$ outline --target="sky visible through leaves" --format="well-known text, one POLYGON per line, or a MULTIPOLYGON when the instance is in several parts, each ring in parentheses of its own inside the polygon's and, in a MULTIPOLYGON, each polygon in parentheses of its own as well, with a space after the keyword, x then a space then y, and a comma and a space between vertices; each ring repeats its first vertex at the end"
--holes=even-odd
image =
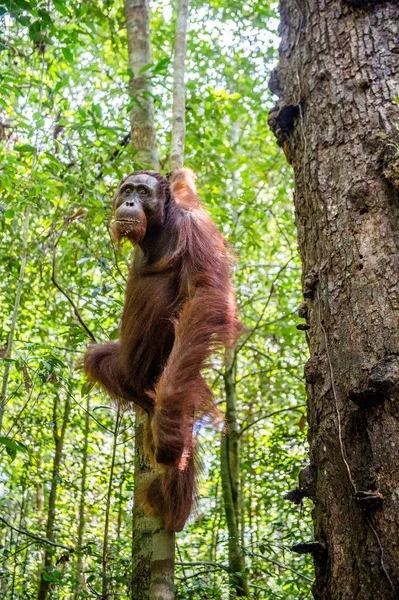
MULTIPOLYGON (((95 598, 105 568, 112 598, 129 598, 134 438, 134 413, 124 414, 118 428, 116 409, 106 396, 86 383, 78 362, 89 340, 81 321, 100 340, 116 339, 131 249, 114 247, 109 232, 112 194, 120 178, 138 166, 126 139, 129 129, 129 112, 136 98, 129 95, 126 35, 122 2, 15 0, 0 4, 0 198, 0 313, 4 416, 0 450, 0 504, 3 521, 0 525, 0 596, 8 600, 37 598, 41 574, 50 582, 52 599, 95 598), (43 565, 45 545, 25 532, 53 540, 49 565, 43 565), (109 544, 108 560, 104 565, 102 551, 105 534, 109 544), (54 501, 54 521, 49 529, 49 506, 54 501), (109 507, 109 530, 105 532, 105 512, 109 507), (115 469, 109 469, 115 448, 115 469), (27 261, 21 278, 21 263, 27 261)), ((252 598, 299 600, 309 598, 312 572, 310 561, 289 551, 294 542, 312 538, 309 506, 295 507, 283 497, 297 485, 298 470, 306 465, 305 396, 303 370, 308 348, 296 312, 301 301, 300 272, 292 200, 292 174, 266 123, 273 100, 267 84, 277 57, 277 16, 275 2, 193 1, 188 38, 186 164, 196 171, 201 199, 231 244, 236 257, 234 277, 241 317, 246 328, 238 355, 236 381, 238 427, 240 432, 240 535, 252 598)), ((199 432, 205 458, 198 508, 178 540, 176 577, 178 598, 224 600, 230 596, 226 571, 228 538, 220 481, 220 433, 205 427, 199 432)), ((166 173, 170 140, 173 30, 175 22, 173 6, 166 1, 152 2, 153 62, 146 71, 152 80, 162 170, 166 173)), ((220 409, 225 407, 222 357, 215 357, 207 373, 220 409)))

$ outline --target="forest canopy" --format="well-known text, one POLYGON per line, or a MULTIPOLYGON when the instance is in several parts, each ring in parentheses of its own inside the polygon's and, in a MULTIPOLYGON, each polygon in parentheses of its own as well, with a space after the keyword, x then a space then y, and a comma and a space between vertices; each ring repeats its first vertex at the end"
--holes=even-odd
MULTIPOLYGON (((126 28, 122 1, 14 0, 0 5, 1 36, 0 161, 1 344, 2 368, 0 523, 0 595, 7 600, 27 598, 100 598, 106 580, 108 598, 130 598, 134 469, 134 412, 119 413, 108 397, 87 382, 78 364, 92 333, 98 341, 117 339, 127 272, 132 256, 129 246, 114 247, 109 230, 112 197, 121 178, 139 166, 130 145, 129 115, 137 99, 129 86, 126 28), (39 592, 42 580, 48 583, 47 592, 39 592)), ((313 537, 307 505, 293 508, 284 495, 295 487, 306 453, 306 407, 303 365, 307 352, 305 333, 296 327, 302 322, 296 313, 302 298, 292 196, 292 173, 268 126, 268 113, 275 102, 267 84, 277 58, 278 16, 275 2, 195 1, 191 3, 186 62, 186 136, 185 163, 196 172, 200 198, 233 249, 235 260, 233 274, 241 320, 245 327, 233 367, 238 441, 239 541, 252 598, 308 599, 312 576, 311 559, 291 553, 293 543, 313 537)), ((204 456, 197 509, 176 542, 176 598, 227 599, 234 588, 228 568, 229 538, 222 492, 221 433, 204 426, 199 433, 204 456)), ((172 61, 176 14, 171 1, 151 1, 152 61, 143 73, 151 80, 161 168, 166 173, 170 146, 172 61)), ((206 371, 219 409, 226 410, 225 364, 218 354, 206 371)))

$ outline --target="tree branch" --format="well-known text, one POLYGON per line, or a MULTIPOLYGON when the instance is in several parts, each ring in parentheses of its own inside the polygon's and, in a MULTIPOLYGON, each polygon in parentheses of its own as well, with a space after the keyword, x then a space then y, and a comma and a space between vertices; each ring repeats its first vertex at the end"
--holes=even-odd
POLYGON ((26 530, 18 528, 8 522, 7 520, 0 516, 0 521, 12 530, 22 535, 24 535, 39 542, 50 546, 55 547, 61 548, 66 550, 69 552, 74 552, 74 548, 61 544, 52 541, 46 538, 41 537, 26 530))

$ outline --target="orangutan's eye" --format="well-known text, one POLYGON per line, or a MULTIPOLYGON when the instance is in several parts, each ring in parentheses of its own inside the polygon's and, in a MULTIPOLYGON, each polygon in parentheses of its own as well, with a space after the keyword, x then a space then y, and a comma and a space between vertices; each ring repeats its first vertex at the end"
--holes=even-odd
POLYGON ((138 189, 138 194, 142 196, 147 195, 148 191, 144 186, 139 186, 138 189))
POLYGON ((132 194, 133 192, 133 187, 129 185, 127 186, 123 189, 123 193, 126 194, 132 194))

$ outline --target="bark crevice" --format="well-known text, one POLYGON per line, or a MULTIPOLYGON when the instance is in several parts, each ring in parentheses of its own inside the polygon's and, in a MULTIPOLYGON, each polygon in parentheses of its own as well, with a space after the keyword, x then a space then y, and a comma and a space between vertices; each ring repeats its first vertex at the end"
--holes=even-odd
POLYGON ((327 561, 315 560, 316 580, 313 590, 315 598, 322 600, 392 600, 397 598, 399 587, 399 412, 398 365, 399 341, 397 333, 399 318, 399 207, 395 167, 397 156, 388 154, 387 143, 397 131, 399 108, 395 100, 399 86, 399 7, 397 2, 375 2, 364 9, 351 6, 341 0, 309 0, 305 3, 294 0, 281 0, 281 32, 280 61, 270 87, 279 95, 279 108, 305 102, 306 106, 292 122, 289 133, 282 141, 282 147, 295 175, 295 206, 299 245, 303 266, 303 291, 306 302, 306 318, 310 357, 305 366, 308 400, 310 460, 315 469, 313 521, 315 543, 322 541, 328 550, 327 561))

